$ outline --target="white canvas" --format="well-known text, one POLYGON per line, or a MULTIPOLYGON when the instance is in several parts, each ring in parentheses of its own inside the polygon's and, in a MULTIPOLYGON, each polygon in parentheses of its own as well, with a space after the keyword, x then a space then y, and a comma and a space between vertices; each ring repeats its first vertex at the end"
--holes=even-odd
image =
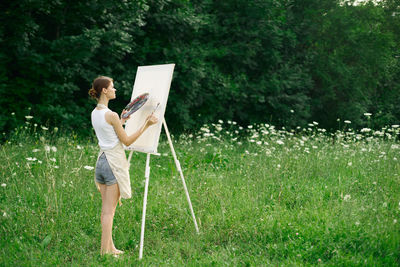
POLYGON ((146 119, 153 111, 159 102, 158 109, 153 113, 158 119, 158 123, 149 127, 133 144, 125 148, 129 150, 133 150, 148 153, 157 153, 157 149, 163 120, 168 98, 171 83, 175 64, 165 64, 163 65, 139 66, 137 71, 131 99, 131 101, 138 96, 144 93, 149 93, 149 97, 147 101, 139 110, 132 114, 126 124, 125 129, 128 135, 131 135, 141 128, 146 119))

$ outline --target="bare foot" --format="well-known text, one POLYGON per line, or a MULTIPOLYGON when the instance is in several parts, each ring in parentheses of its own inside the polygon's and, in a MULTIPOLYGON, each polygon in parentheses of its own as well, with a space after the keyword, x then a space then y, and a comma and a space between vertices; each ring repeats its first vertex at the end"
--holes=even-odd
POLYGON ((120 250, 119 250, 115 248, 113 251, 113 254, 117 255, 124 254, 124 251, 120 250))
POLYGON ((113 250, 115 251, 111 251, 103 252, 100 254, 103 256, 108 255, 112 256, 116 258, 119 258, 124 252, 120 250, 113 250))

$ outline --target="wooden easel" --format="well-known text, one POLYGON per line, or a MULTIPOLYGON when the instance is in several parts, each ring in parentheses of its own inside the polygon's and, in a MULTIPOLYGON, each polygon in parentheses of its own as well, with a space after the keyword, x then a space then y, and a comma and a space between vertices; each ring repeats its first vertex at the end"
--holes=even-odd
MULTIPOLYGON (((150 154, 160 155, 153 153, 147 153, 146 161, 145 174, 145 185, 143 205, 142 219, 141 230, 140 240, 139 259, 142 259, 143 255, 144 237, 145 228, 146 208, 147 204, 148 190, 150 174, 150 154)), ((188 202, 192 217, 195 227, 197 233, 199 233, 199 229, 197 223, 193 209, 190 198, 187 188, 183 174, 179 160, 177 158, 171 139, 167 126, 165 119, 161 122, 163 123, 164 129, 166 133, 171 151, 175 162, 176 167, 180 175, 186 196, 188 202)), ((129 153, 128 162, 130 162, 132 156, 133 150, 129 153)))

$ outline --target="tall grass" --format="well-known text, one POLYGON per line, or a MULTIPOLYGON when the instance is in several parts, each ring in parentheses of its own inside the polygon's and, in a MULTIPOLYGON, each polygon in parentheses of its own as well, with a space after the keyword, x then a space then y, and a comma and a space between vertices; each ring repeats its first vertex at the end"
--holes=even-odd
POLYGON ((50 131, 42 127, 21 128, 1 146, 0 209, 0 266, 62 265, 105 266, 110 264, 124 266, 129 264, 158 265, 308 265, 322 264, 344 266, 359 265, 400 265, 400 160, 399 129, 397 125, 377 131, 364 129, 359 133, 347 128, 330 135, 313 123, 308 128, 295 131, 278 130, 267 124, 249 126, 245 130, 232 122, 221 122, 205 126, 197 134, 174 137, 174 146, 183 169, 201 234, 196 234, 180 180, 166 141, 162 139, 159 146, 160 157, 152 156, 144 252, 144 260, 138 261, 138 253, 144 184, 145 154, 134 152, 130 169, 133 197, 117 208, 113 229, 115 245, 127 253, 118 259, 100 256, 100 220, 101 198, 94 185, 94 168, 98 149, 95 138, 81 140, 72 134, 50 131))

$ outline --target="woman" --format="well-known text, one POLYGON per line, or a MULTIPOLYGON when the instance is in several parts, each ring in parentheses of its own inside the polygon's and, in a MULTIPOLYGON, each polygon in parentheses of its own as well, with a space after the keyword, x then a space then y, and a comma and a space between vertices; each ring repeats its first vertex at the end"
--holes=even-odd
POLYGON ((101 194, 102 200, 101 223, 102 227, 101 246, 101 254, 108 254, 117 255, 124 252, 115 248, 112 238, 112 230, 113 220, 117 203, 120 198, 131 198, 131 193, 129 171, 129 166, 122 144, 129 146, 150 126, 158 122, 157 118, 152 115, 149 116, 143 126, 134 134, 128 136, 122 126, 128 118, 124 119, 121 116, 128 111, 123 110, 120 118, 117 113, 108 109, 108 101, 117 97, 112 78, 101 76, 93 81, 92 87, 89 91, 89 95, 97 100, 97 107, 91 112, 91 121, 97 137, 100 148, 100 152, 96 163, 95 180, 96 185, 101 194))

